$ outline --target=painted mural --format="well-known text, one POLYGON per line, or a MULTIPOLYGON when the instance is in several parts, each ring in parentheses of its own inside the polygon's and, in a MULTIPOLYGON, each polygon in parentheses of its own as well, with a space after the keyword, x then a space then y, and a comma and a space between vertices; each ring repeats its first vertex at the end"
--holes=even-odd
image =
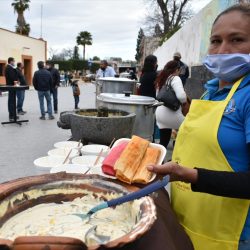
POLYGON ((206 56, 209 45, 209 39, 212 25, 217 15, 224 10, 230 6, 235 4, 239 1, 233 0, 215 0, 210 3, 203 11, 201 18, 202 27, 201 32, 200 47, 200 51, 199 62, 202 62, 203 58, 206 56))

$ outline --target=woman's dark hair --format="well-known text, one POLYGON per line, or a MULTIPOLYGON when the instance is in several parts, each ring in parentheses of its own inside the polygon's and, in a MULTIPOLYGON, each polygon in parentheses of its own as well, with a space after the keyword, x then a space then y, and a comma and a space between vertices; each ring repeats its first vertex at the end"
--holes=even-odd
POLYGON ((237 11, 248 17, 250 17, 250 4, 248 3, 240 3, 242 4, 237 4, 230 7, 225 10, 218 15, 215 20, 213 24, 213 25, 217 22, 220 17, 224 15, 232 12, 237 11))
POLYGON ((149 72, 154 72, 156 69, 155 64, 156 66, 157 61, 157 57, 153 55, 149 55, 145 58, 143 67, 142 72, 142 73, 149 72))
POLYGON ((156 79, 155 84, 156 88, 161 89, 164 85, 165 84, 167 79, 178 69, 180 68, 180 63, 178 61, 172 60, 173 61, 169 61, 164 67, 164 68, 160 73, 156 79))

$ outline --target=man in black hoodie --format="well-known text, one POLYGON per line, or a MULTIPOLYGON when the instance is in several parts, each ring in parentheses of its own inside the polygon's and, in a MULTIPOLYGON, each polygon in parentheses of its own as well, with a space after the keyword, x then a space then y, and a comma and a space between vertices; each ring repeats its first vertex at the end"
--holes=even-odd
MULTIPOLYGON (((8 60, 8 64, 6 67, 5 71, 6 85, 13 86, 15 86, 18 82, 18 75, 15 66, 15 60, 13 57, 9 57, 8 60)), ((14 120, 15 110, 15 101, 16 95, 14 91, 9 91, 8 100, 8 106, 9 116, 9 120, 12 121, 14 120)), ((18 116, 17 119, 19 118, 18 116)))
POLYGON ((57 69, 55 67, 54 69, 54 64, 50 62, 46 62, 46 64, 47 68, 51 75, 53 84, 52 85, 51 92, 51 96, 53 96, 53 99, 54 113, 57 113, 58 111, 58 88, 60 85, 60 75, 57 69))
POLYGON ((44 66, 44 62, 40 61, 37 63, 38 67, 38 71, 35 72, 33 78, 33 83, 34 87, 38 92, 38 96, 40 105, 41 115, 40 119, 45 121, 44 97, 46 99, 47 103, 47 108, 50 120, 54 119, 54 117, 52 114, 52 109, 51 100, 50 91, 52 87, 52 79, 51 75, 44 66))

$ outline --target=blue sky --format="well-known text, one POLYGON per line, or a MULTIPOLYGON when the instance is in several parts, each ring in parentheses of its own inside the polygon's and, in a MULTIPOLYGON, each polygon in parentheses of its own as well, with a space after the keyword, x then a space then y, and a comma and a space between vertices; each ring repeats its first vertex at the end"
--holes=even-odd
MULTIPOLYGON (((111 57, 121 57, 125 60, 134 60, 136 42, 138 31, 141 26, 146 13, 145 0, 31 0, 30 10, 25 12, 26 21, 31 24, 31 36, 39 38, 41 33, 41 5, 43 5, 42 37, 48 42, 48 49, 52 48, 53 50, 58 52, 64 48, 72 48, 76 45, 75 38, 79 32, 85 30, 89 31, 93 37, 93 45, 87 47, 86 54, 87 58, 89 57, 98 56, 102 58, 111 57)), ((11 4, 12 0, 0 0, 0 27, 14 31, 15 28, 17 15, 15 15, 11 4)), ((192 6, 196 12, 207 4, 211 0, 192 0, 192 6)))

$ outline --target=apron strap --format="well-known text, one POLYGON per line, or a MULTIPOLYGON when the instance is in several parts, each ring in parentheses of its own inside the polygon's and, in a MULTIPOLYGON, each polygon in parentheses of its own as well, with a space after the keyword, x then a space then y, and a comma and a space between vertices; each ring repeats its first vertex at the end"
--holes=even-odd
MULTIPOLYGON (((237 82, 234 83, 226 99, 224 100, 227 101, 229 102, 239 86, 242 81, 244 77, 240 78, 237 82)), ((206 95, 207 95, 209 91, 207 89, 202 95, 200 98, 200 100, 203 100, 206 95)))
POLYGON ((234 94, 238 88, 244 77, 243 77, 238 80, 238 81, 234 83, 227 97, 226 97, 225 101, 229 102, 234 94))
POLYGON ((206 95, 207 95, 209 91, 208 90, 204 92, 200 98, 200 100, 203 100, 206 95))

